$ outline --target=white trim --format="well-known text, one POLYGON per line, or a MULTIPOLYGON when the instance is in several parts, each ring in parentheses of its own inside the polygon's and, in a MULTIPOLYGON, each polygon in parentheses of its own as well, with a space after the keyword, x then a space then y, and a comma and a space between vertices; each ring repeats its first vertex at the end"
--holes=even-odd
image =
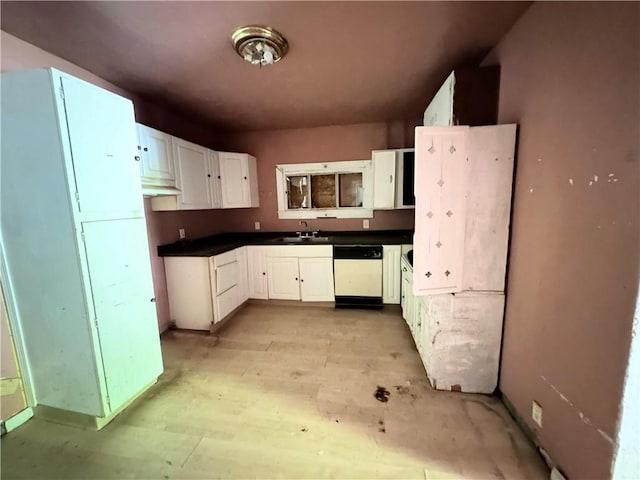
POLYGON ((34 416, 33 409, 30 407, 26 407, 26 408, 3 422, 5 427, 5 432, 8 433, 14 430, 23 424, 34 416))
POLYGON ((371 160, 356 160, 354 161, 343 161, 316 163, 286 164, 276 165, 276 178, 278 213, 278 219, 306 219, 329 218, 373 218, 373 172, 371 160), (326 173, 338 174, 345 173, 362 173, 364 194, 362 207, 347 207, 327 209, 317 209, 311 208, 290 210, 286 208, 287 203, 286 199, 285 184, 286 175, 297 175, 301 176, 326 173))

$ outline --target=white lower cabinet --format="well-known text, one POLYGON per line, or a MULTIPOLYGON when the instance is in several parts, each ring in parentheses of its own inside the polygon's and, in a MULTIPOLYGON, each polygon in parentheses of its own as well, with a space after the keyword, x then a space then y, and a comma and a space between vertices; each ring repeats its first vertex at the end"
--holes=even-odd
POLYGON ((299 258, 300 297, 302 301, 334 301, 333 260, 330 258, 299 258))
POLYGON ((333 249, 331 245, 297 246, 266 246, 267 269, 268 299, 275 299, 311 301, 334 301, 333 249))
POLYGON ((247 251, 247 247, 239 247, 236 251, 239 275, 238 284, 238 302, 243 303, 249 299, 249 287, 248 272, 247 251))
POLYGON ((298 258, 292 257, 269 257, 267 260, 268 294, 270 299, 296 300, 300 300, 300 294, 298 258))
POLYGON ((211 257, 164 257, 170 312, 170 317, 178 328, 198 330, 209 330, 212 325, 223 320, 247 299, 248 286, 246 280, 246 256, 245 257, 244 247, 211 257))

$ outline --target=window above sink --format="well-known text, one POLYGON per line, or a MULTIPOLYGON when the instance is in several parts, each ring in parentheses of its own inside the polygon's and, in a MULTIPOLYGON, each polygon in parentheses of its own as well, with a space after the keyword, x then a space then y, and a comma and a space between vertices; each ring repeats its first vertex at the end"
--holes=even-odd
POLYGON ((276 176, 278 200, 278 216, 282 219, 331 218, 372 218, 373 184, 371 160, 345 161, 322 163, 276 165, 276 176))

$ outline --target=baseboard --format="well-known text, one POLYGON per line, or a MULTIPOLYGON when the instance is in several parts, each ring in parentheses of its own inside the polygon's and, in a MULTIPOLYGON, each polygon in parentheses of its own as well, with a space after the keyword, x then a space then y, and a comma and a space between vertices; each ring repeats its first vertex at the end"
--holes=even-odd
POLYGON ((0 429, 3 435, 10 432, 14 430, 23 424, 35 415, 34 414, 32 407, 28 407, 14 415, 1 423, 1 427, 0 429))
POLYGON ((50 422, 62 424, 90 430, 101 430, 141 396, 158 381, 156 380, 147 385, 142 389, 127 402, 119 408, 107 416, 103 417, 99 417, 43 405, 39 405, 35 407, 35 416, 50 422))

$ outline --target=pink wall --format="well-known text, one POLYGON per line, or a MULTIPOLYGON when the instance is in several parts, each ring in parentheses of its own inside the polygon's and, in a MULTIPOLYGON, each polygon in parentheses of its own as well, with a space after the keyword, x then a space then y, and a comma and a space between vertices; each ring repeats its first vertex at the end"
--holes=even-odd
MULTIPOLYGON (((249 153, 257 157, 260 199, 260 208, 252 209, 227 211, 224 217, 224 231, 254 231, 254 221, 260 221, 262 231, 295 231, 300 229, 298 220, 279 220, 277 213, 277 200, 275 174, 275 165, 283 164, 324 162, 371 159, 371 150, 413 146, 413 128, 417 122, 400 122, 359 124, 288 130, 248 132, 229 134, 224 141, 224 148, 249 153)), ((401 211, 376 211, 370 222, 370 230, 394 229, 412 229, 414 222, 413 210, 401 211)), ((310 228, 331 231, 362 230, 362 219, 312 219, 307 221, 310 228)))
POLYGON ((543 2, 532 5, 484 63, 501 65, 501 95, 499 113, 500 123, 518 122, 520 126, 506 314, 503 345, 500 388, 535 433, 540 442, 570 478, 609 478, 623 380, 629 348, 631 325, 638 285, 639 231, 639 57, 640 3, 543 2), (531 420, 531 400, 536 400, 543 406, 543 428, 539 430, 531 420))

